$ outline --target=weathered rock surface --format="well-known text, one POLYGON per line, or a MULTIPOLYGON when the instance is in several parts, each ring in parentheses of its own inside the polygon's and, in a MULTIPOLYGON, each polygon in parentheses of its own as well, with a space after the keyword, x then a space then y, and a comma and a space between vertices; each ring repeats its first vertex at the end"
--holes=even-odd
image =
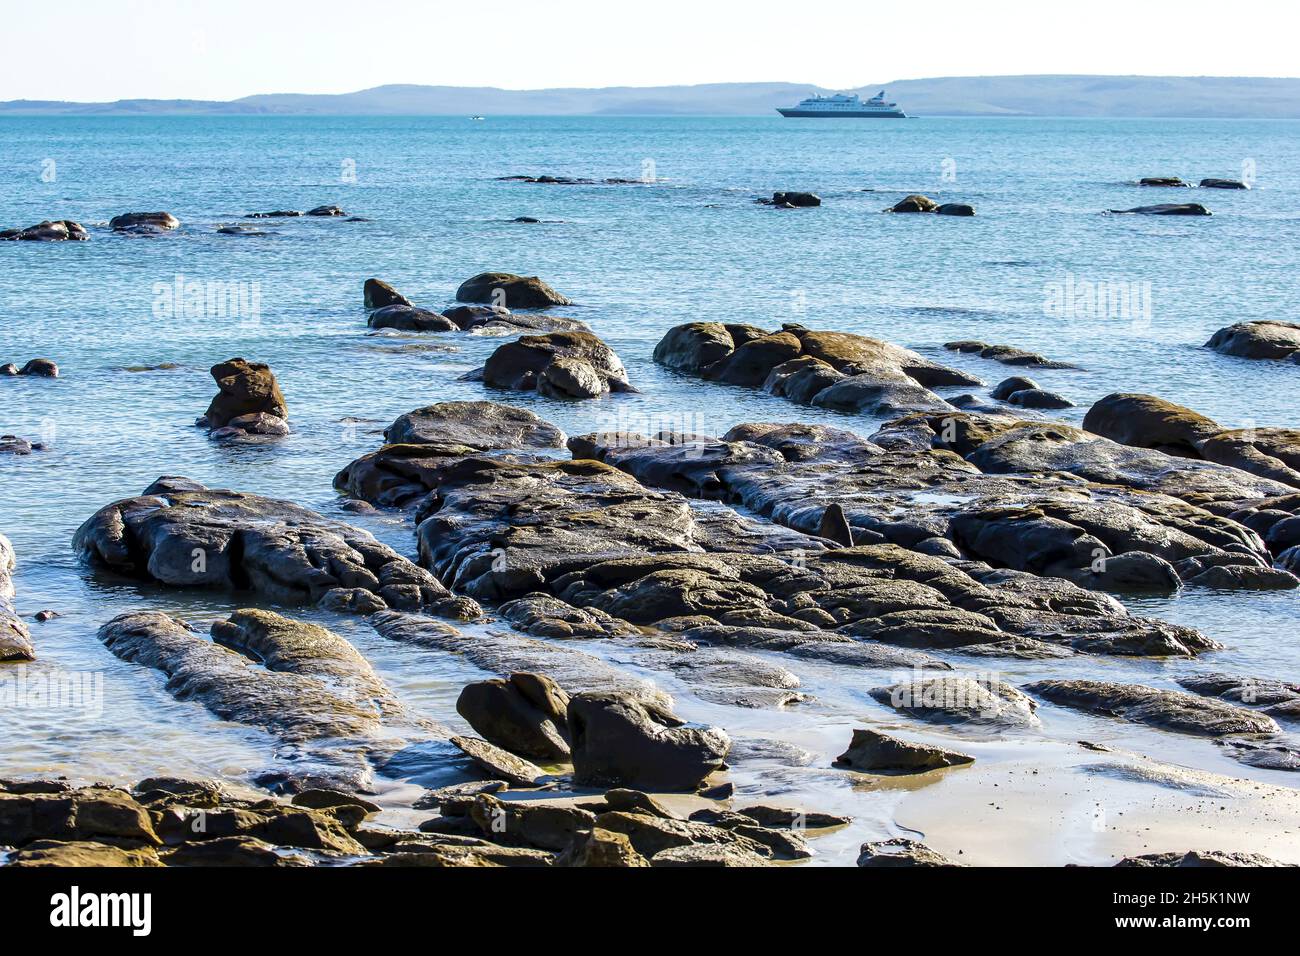
POLYGON ((593 827, 589 830, 576 832, 569 846, 557 861, 557 865, 573 867, 633 868, 649 867, 650 863, 636 851, 625 834, 593 827))
POLYGON ((1224 354, 1251 359, 1283 360, 1295 362, 1300 361, 1300 324, 1276 320, 1264 320, 1236 324, 1217 331, 1204 346, 1224 354))
POLYGON ((488 742, 478 738, 459 736, 453 736, 450 741, 486 774, 516 787, 537 787, 545 778, 547 773, 532 763, 488 742))
POLYGON ((141 234, 159 233, 173 230, 179 227, 180 221, 169 212, 139 212, 122 214, 111 219, 108 226, 115 231, 143 233, 141 234))
POLYGON ((606 344, 590 332, 568 331, 521 337, 497 348, 480 372, 470 374, 491 387, 518 390, 536 390, 539 394, 556 398, 592 398, 606 393, 635 391, 619 358, 606 344))
POLYGON ((281 741, 291 770, 304 769, 303 778, 313 777, 352 789, 365 785, 370 771, 366 751, 383 756, 401 741, 383 739, 385 728, 395 728, 426 737, 446 736, 437 726, 410 716, 358 652, 347 642, 326 629, 261 610, 243 610, 212 626, 212 640, 207 640, 180 621, 158 612, 136 612, 120 615, 101 628, 98 635, 110 652, 123 660, 159 670, 167 677, 166 689, 180 700, 196 700, 219 718, 261 727, 281 741))
POLYGON ((543 308, 555 305, 572 305, 571 300, 560 294, 536 276, 527 277, 505 272, 484 272, 467 280, 457 289, 456 300, 464 302, 487 303, 513 309, 543 308))
POLYGON ((149 813, 126 792, 110 788, 95 787, 73 791, 53 793, 0 793, 0 845, 22 847, 39 840, 128 842, 137 846, 158 846, 162 842, 154 830, 149 813))
POLYGON ((1190 409, 1149 395, 1116 393, 1107 396, 1092 406, 1084 420, 1084 429, 1127 445, 1158 450, 1174 456, 1207 460, 1232 467, 1300 489, 1300 429, 1268 428, 1225 429, 1216 422, 1190 409))
POLYGON ((1266 867, 1289 866, 1293 864, 1282 864, 1264 855, 1251 853, 1218 851, 1189 851, 1185 853, 1172 852, 1148 854, 1125 858, 1114 865, 1121 867, 1205 867, 1211 868, 1234 867, 1266 867))
POLYGON ((15 592, 12 575, 16 567, 16 558, 11 542, 0 533, 0 662, 20 662, 34 660, 34 651, 27 626, 18 615, 13 604, 15 592))
POLYGON ((1114 209, 1108 211, 1114 214, 1168 215, 1191 216, 1208 216, 1213 215, 1203 205, 1195 203, 1187 203, 1185 204, 1160 204, 1136 207, 1122 210, 1114 209))
POLYGON ((537 637, 560 638, 612 638, 637 636, 641 633, 635 626, 596 608, 577 608, 547 594, 536 592, 501 605, 496 611, 517 630, 537 637))
POLYGON ((1180 685, 1193 693, 1220 698, 1238 704, 1259 709, 1263 713, 1275 718, 1289 720, 1300 720, 1300 682, 1292 682, 1266 677, 1248 677, 1215 673, 1189 675, 1177 680, 1180 685))
POLYGON ((254 592, 285 605, 323 604, 334 609, 368 613, 385 608, 424 609, 460 619, 475 619, 482 611, 474 602, 453 596, 435 577, 363 531, 289 502, 224 490, 211 490, 186 478, 163 477, 146 489, 142 496, 120 501, 100 510, 77 530, 72 547, 91 563, 133 577, 156 581, 175 587, 202 587, 254 592))
POLYGON ((934 212, 939 208, 939 204, 924 195, 914 194, 906 197, 885 211, 893 213, 927 213, 934 212))
POLYGON ((922 843, 904 838, 894 838, 889 840, 863 844, 857 862, 858 867, 886 868, 895 867, 958 867, 963 865, 946 857, 922 843))
POLYGON ((724 767, 731 740, 722 729, 690 727, 668 710, 627 695, 614 693, 586 693, 575 695, 568 704, 568 720, 575 782, 590 784, 660 790, 694 790, 712 773, 724 767))
POLYGON ((975 762, 973 757, 935 746, 912 743, 869 729, 855 729, 848 749, 833 761, 835 766, 864 772, 904 774, 919 773, 975 762))
POLYGON ((404 304, 395 303, 378 308, 369 315, 367 323, 370 328, 418 332, 438 332, 455 331, 460 328, 456 323, 441 313, 404 304))
POLYGON ((569 757, 567 713, 569 697, 556 683, 544 675, 527 672, 515 672, 507 678, 470 683, 463 688, 456 705, 457 712, 485 739, 513 753, 549 762, 566 761, 569 757))
POLYGON ((1013 728, 1038 725, 1039 720, 1035 713, 1037 705, 1030 697, 1008 684, 990 677, 951 676, 920 677, 885 687, 875 688, 868 692, 876 700, 908 715, 934 723, 984 725, 1013 728))
POLYGON ((692 323, 672 328, 658 344, 653 357, 662 365, 712 381, 757 388, 799 403, 845 411, 872 412, 951 408, 929 389, 936 386, 981 384, 974 376, 933 363, 915 353, 880 340, 844 333, 811 331, 792 324, 773 334, 753 327, 709 323, 692 323))
POLYGON ((968 354, 973 354, 1008 365, 1044 369, 1074 369, 1078 367, 1069 363, 1051 360, 1040 354, 1008 345, 996 345, 974 340, 960 340, 943 344, 945 349, 968 354))
POLYGON ((71 220, 46 220, 26 228, 0 230, 0 241, 42 241, 46 242, 69 241, 84 241, 90 238, 83 225, 71 220))
POLYGON ((242 358, 234 358, 213 367, 211 371, 219 390, 199 424, 210 429, 220 429, 239 417, 258 414, 266 414, 282 420, 287 418, 287 408, 274 375, 266 364, 247 361, 242 358))
POLYGON ((1279 728, 1271 718, 1257 712, 1184 692, 1092 680, 1042 680, 1025 685, 1027 691, 1058 705, 1164 729, 1201 736, 1219 737, 1231 734, 1275 734, 1279 728))

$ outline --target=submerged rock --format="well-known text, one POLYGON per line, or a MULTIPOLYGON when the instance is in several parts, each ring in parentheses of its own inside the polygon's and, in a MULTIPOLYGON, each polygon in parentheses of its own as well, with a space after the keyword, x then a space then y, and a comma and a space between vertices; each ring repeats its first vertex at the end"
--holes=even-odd
POLYGON ((1300 362, 1300 324, 1276 320, 1262 320, 1236 324, 1217 331, 1204 346, 1226 355, 1252 359, 1278 360, 1300 362))
POLYGON ((1161 204, 1137 207, 1122 210, 1114 209, 1108 211, 1114 214, 1169 215, 1192 216, 1208 216, 1213 215, 1203 205, 1195 203, 1187 203, 1185 204, 1161 204))
POLYGON ((945 343, 943 347, 948 350, 977 355, 982 358, 993 360, 1007 365, 1046 369, 1077 369, 1073 364, 1051 360, 1040 354, 1008 345, 997 345, 974 340, 961 340, 945 343))
POLYGON ((1168 730, 1196 735, 1217 737, 1232 734, 1272 734, 1278 732, 1278 726, 1271 718, 1260 713, 1184 692, 1152 688, 1139 685, 1090 680, 1042 680, 1025 685, 1026 690, 1058 705, 1168 730))
POLYGON ((78 529, 72 547, 90 562, 126 575, 178 587, 202 587, 254 592, 285 605, 319 604, 366 613, 387 607, 428 610, 469 620, 481 613, 475 602, 453 597, 436 578, 363 531, 290 502, 224 490, 210 490, 185 478, 160 478, 140 497, 123 500, 103 508, 78 529))
POLYGON ((720 728, 691 728, 669 711, 621 693, 584 693, 572 697, 567 710, 575 782, 595 785, 624 786, 667 791, 697 789, 706 777, 725 766, 724 760, 730 747, 730 739, 720 728))
POLYGON ((115 231, 134 232, 143 232, 148 233, 170 231, 179 227, 180 221, 169 212, 142 212, 122 214, 111 219, 108 226, 115 231))
POLYGON ((383 432, 388 443, 422 445, 453 456, 498 449, 543 449, 563 447, 566 439, 562 431, 528 410, 492 402, 445 402, 416 409, 401 416, 383 432))
POLYGON ((908 742, 868 729, 855 729, 849 748, 834 761, 835 766, 864 772, 905 774, 920 773, 943 768, 973 763, 975 758, 939 747, 908 742))
POLYGON ((621 360, 605 343, 589 332, 573 331, 522 337, 498 347, 477 376, 490 387, 518 390, 536 390, 539 394, 556 398, 593 398, 611 391, 624 392, 635 391, 628 381, 621 360))
POLYGON ((0 230, 0 240, 57 242, 58 241, 84 241, 90 238, 83 225, 71 220, 46 220, 37 224, 19 229, 0 230))
POLYGON ((758 200, 763 204, 786 208, 799 208, 816 207, 822 204, 821 198, 814 193, 806 192, 779 191, 774 193, 771 199, 758 200))
POLYGON ((457 289, 456 300, 464 302, 487 303, 513 309, 543 308, 555 305, 571 305, 572 301, 560 294, 536 276, 527 277, 505 272, 484 272, 467 280, 457 289))
POLYGON ((875 412, 920 409, 945 409, 951 407, 928 389, 934 386, 981 384, 977 378, 929 361, 915 353, 880 340, 841 333, 812 331, 790 324, 774 334, 746 326, 731 326, 714 323, 692 323, 672 328, 655 348, 655 362, 709 380, 756 388, 798 402, 842 411, 875 412))
POLYGON ((22 662, 34 660, 34 651, 27 626, 18 615, 12 602, 15 594, 12 578, 16 565, 16 557, 11 542, 0 533, 0 662, 22 662))

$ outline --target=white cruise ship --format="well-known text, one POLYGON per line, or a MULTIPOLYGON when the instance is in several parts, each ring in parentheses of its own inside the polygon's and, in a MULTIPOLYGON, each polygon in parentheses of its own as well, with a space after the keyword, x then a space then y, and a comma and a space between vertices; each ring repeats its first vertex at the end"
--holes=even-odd
POLYGON ((814 95, 800 102, 797 106, 776 109, 783 116, 789 118, 908 118, 906 114, 898 108, 896 103, 884 101, 886 91, 882 91, 867 101, 862 101, 857 94, 837 94, 830 96, 814 95))

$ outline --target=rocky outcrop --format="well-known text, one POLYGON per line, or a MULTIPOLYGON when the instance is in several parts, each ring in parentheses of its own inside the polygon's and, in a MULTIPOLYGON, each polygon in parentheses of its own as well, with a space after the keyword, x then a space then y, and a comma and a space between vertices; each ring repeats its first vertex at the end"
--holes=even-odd
POLYGON ((438 727, 410 716, 360 654, 348 642, 324 628, 260 610, 243 610, 212 626, 212 641, 191 630, 184 622, 158 612, 135 612, 119 615, 99 630, 99 638, 117 658, 161 671, 167 678, 166 688, 176 699, 197 701, 219 718, 263 728, 280 742, 281 767, 266 777, 290 789, 321 786, 354 788, 368 786, 371 767, 366 755, 383 757, 403 743, 389 735, 394 728, 426 737, 446 737, 438 727))
POLYGON ((0 662, 19 662, 34 660, 34 651, 27 626, 18 615, 13 604, 15 592, 12 579, 12 575, 16 567, 16 558, 11 542, 0 533, 0 662))
POLYGON ((1008 365, 1042 369, 1076 369, 1077 365, 1051 360, 1040 354, 1008 345, 996 345, 974 340, 961 340, 945 343, 943 347, 948 350, 977 355, 978 357, 992 360, 1008 365))
POLYGON ((1204 346, 1226 355, 1244 358, 1300 362, 1300 324, 1276 320, 1263 320, 1236 324, 1217 331, 1204 346))
POLYGON ((552 763, 569 759, 567 712, 570 697, 553 681, 544 675, 517 671, 506 678, 470 683, 463 688, 456 704, 457 711, 486 740, 515 754, 552 763))
POLYGON ((169 212, 138 212, 122 214, 111 219, 108 225, 113 231, 140 234, 157 234, 174 230, 180 226, 180 221, 169 212))
POLYGON ((1177 679, 1180 685, 1193 693, 1219 698, 1256 709, 1273 718, 1287 720, 1300 720, 1300 682, 1290 682, 1274 678, 1260 677, 1247 677, 1214 673, 1192 675, 1177 679))
POLYGON ((455 322, 440 313, 425 309, 417 308, 408 304, 395 303, 378 308, 369 315, 367 323, 370 328, 418 332, 438 332, 455 331, 460 328, 455 322))
POLYGON ((814 193, 803 192, 779 191, 774 193, 770 199, 759 199, 759 203, 780 208, 807 208, 820 206, 822 202, 821 198, 814 193))
POLYGON ((973 757, 935 746, 912 743, 870 729, 855 729, 848 749, 833 761, 835 766, 868 773, 911 774, 974 763, 973 757))
POLYGON ((376 278, 368 278, 363 285, 363 297, 364 307, 369 310, 379 309, 392 305, 401 305, 410 306, 414 304, 388 283, 376 278))
POLYGON ((545 308, 551 306, 572 304, 571 300, 560 294, 536 276, 527 277, 505 272, 484 272, 466 280, 457 290, 456 299, 462 302, 485 303, 515 309, 545 308))
POLYGON ((1248 867, 1269 867, 1288 866, 1262 854, 1238 852, 1214 851, 1189 851, 1184 853, 1176 852, 1148 854, 1124 858, 1114 865, 1118 867, 1133 868, 1176 868, 1196 867, 1201 868, 1248 867))
POLYGON ((1200 736, 1219 737, 1232 734, 1271 734, 1279 732, 1277 724, 1267 715, 1188 693, 1142 686, 1091 680, 1044 680, 1025 685, 1027 691, 1058 705, 1168 730, 1200 736))
POLYGON ((464 455, 498 449, 546 449, 563 447, 566 439, 562 431, 528 410, 491 402, 445 402, 416 409, 401 416, 383 432, 388 443, 421 445, 448 455, 464 455))
POLYGON ((82 225, 72 220, 46 220, 34 225, 19 229, 0 230, 0 240, 53 242, 62 241, 84 241, 89 239, 89 235, 82 225))
POLYGON ((930 387, 981 384, 974 376, 930 362, 915 353, 880 340, 844 333, 811 331, 794 324, 774 333, 752 327, 711 323, 692 323, 671 329, 654 350, 655 361, 670 368, 722 383, 758 388, 798 403, 844 411, 873 413, 921 409, 944 410, 951 407, 931 391, 930 387))
POLYGON ((904 838, 894 838, 889 840, 863 844, 857 862, 858 867, 883 868, 908 867, 958 867, 963 865, 946 857, 922 843, 904 838))
POLYGON ((575 782, 591 785, 627 786, 655 790, 695 790, 710 774, 725 767, 724 760, 730 748, 730 738, 720 728, 688 726, 672 712, 627 695, 614 693, 583 693, 570 699, 567 712, 575 782))
POLYGON ((276 378, 267 365, 248 361, 242 358, 234 358, 212 367, 211 372, 219 391, 196 424, 214 431, 233 426, 241 431, 256 431, 260 428, 262 434, 285 433, 278 430, 287 417, 287 409, 276 378))
POLYGON ((1187 203, 1185 204, 1160 204, 1136 207, 1122 210, 1116 209, 1108 210, 1113 214, 1167 215, 1190 216, 1209 216, 1213 214, 1202 205, 1195 203, 1187 203))
POLYGON ((431 574, 361 530, 289 502, 225 490, 211 490, 186 478, 160 478, 139 497, 119 501, 100 510, 78 529, 72 547, 91 563, 131 577, 156 581, 172 587, 194 587, 253 592, 284 605, 318 604, 332 609, 368 613, 385 608, 424 609, 460 619, 476 618, 481 611, 472 601, 454 597, 431 574))
POLYGON ((885 211, 893 213, 930 213, 935 211, 939 208, 939 204, 924 195, 914 194, 908 196, 885 211))
POLYGON ((546 397, 579 399, 596 397, 609 392, 627 392, 636 391, 627 380, 627 374, 618 355, 591 332, 572 331, 522 337, 499 347, 489 358, 483 368, 469 377, 473 380, 480 380, 490 387, 517 390, 535 390, 546 397))
POLYGON ((57 378, 59 374, 59 368, 55 362, 46 358, 38 358, 27 361, 21 368, 11 363, 0 366, 0 376, 23 376, 47 378, 57 378))
POLYGON ((1116 393, 1105 397, 1092 406, 1084 420, 1084 429, 1124 444, 1157 450, 1177 457, 1200 459, 1234 467, 1261 477, 1300 489, 1300 429, 1266 428, 1226 429, 1212 420, 1190 409, 1149 395, 1116 393))

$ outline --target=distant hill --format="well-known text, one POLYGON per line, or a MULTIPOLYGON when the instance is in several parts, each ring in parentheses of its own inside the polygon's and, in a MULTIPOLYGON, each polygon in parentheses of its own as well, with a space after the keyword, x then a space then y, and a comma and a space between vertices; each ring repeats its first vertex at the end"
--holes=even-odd
MULTIPOLYGON (((791 104, 812 93, 836 92, 803 83, 715 83, 691 86, 580 88, 522 91, 448 86, 388 85, 346 94, 261 94, 230 101, 132 99, 100 104, 21 100, 0 103, 0 114, 157 115, 478 115, 773 115, 775 106, 791 104)), ((884 88, 909 114, 921 116, 1207 117, 1266 118, 1300 118, 1300 78, 1264 78, 1043 75, 916 79, 866 85, 854 91, 870 95, 884 88)))

